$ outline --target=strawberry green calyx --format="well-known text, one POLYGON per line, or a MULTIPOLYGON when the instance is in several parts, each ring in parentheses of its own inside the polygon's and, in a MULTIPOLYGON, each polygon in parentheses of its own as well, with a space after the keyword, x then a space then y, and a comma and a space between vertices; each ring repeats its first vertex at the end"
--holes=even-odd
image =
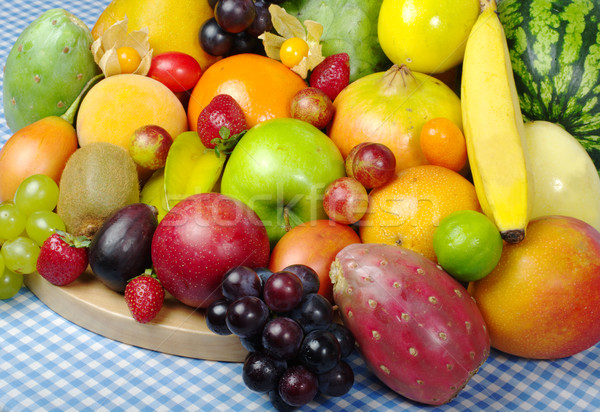
POLYGON ((58 234, 61 239, 68 245, 75 248, 86 248, 90 246, 91 240, 88 236, 75 236, 69 233, 56 229, 53 231, 58 234))
POLYGON ((139 276, 148 276, 153 278, 160 282, 154 269, 152 268, 147 268, 144 272, 144 273, 139 276))
POLYGON ((231 153, 236 145, 246 132, 246 130, 242 131, 242 132, 231 135, 230 130, 226 127, 222 127, 219 131, 220 138, 215 138, 211 140, 211 144, 213 144, 215 152, 218 158, 222 154, 227 155, 231 153))

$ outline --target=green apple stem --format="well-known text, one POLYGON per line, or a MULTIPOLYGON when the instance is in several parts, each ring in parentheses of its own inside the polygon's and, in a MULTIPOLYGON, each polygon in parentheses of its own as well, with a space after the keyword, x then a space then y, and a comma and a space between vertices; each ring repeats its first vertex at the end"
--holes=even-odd
POLYGON ((292 229, 291 228, 289 217, 289 209, 286 207, 284 207, 283 212, 283 217, 284 221, 285 231, 288 232, 292 229))

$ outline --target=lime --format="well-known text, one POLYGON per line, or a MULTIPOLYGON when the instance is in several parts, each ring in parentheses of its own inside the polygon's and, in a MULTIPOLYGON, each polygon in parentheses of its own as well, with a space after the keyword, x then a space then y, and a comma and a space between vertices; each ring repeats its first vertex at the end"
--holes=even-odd
POLYGON ((459 281, 467 282, 479 280, 491 272, 500 260, 503 244, 499 231, 492 221, 482 213, 470 210, 461 210, 450 214, 443 218, 434 233, 433 242, 433 247, 439 263, 443 269, 459 281))

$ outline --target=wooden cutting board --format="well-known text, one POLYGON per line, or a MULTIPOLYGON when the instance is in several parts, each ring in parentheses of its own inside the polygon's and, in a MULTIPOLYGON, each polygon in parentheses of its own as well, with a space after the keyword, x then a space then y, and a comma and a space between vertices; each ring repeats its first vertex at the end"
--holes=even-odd
POLYGON ((89 269, 74 282, 66 286, 54 286, 36 273, 25 276, 25 284, 34 294, 52 310, 66 319, 86 329, 111 339, 135 346, 170 354, 194 358, 219 361, 242 362, 247 353, 236 336, 220 336, 213 333, 206 327, 204 310, 192 308, 181 303, 170 295, 166 295, 163 308, 152 322, 145 324, 138 323, 133 319, 125 302, 123 295, 110 289, 96 279, 89 269))

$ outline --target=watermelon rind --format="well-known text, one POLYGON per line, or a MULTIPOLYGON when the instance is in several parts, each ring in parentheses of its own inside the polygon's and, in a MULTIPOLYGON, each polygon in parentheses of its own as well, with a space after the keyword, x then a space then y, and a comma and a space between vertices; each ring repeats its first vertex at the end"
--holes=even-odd
POLYGON ((600 170, 600 75, 600 3, 596 0, 546 0, 542 1, 528 0, 499 0, 498 12, 505 31, 523 116, 527 120, 544 120, 560 124, 581 143, 592 159, 597 169, 600 170))

